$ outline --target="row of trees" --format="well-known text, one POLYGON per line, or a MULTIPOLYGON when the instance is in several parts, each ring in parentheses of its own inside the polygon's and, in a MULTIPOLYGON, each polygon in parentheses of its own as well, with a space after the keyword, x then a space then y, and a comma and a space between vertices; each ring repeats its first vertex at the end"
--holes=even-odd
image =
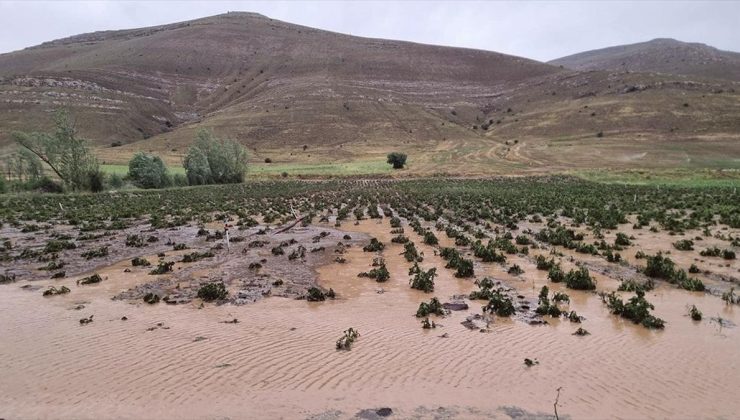
POLYGON ((129 162, 128 178, 137 186, 141 188, 162 188, 174 185, 197 185, 239 183, 243 182, 247 169, 248 154, 245 148, 235 141, 215 137, 211 131, 203 129, 197 133, 195 142, 189 149, 183 163, 186 173, 186 179, 180 180, 178 175, 170 176, 162 159, 158 156, 142 152, 137 153, 129 162))
MULTIPOLYGON (((54 114, 54 131, 48 133, 30 132, 16 132, 12 135, 21 148, 5 159, 5 175, 24 189, 30 189, 61 190, 60 186, 44 175, 44 164, 52 171, 67 190, 78 191, 86 190, 96 192, 105 189, 105 178, 87 140, 78 137, 73 120, 67 112, 60 110, 54 114)), ((216 138, 211 131, 200 129, 183 162, 187 175, 170 175, 162 159, 158 156, 142 152, 136 153, 130 161, 127 179, 139 188, 163 188, 172 186, 235 183, 243 182, 247 169, 248 154, 245 148, 235 141, 216 138)), ((113 188, 120 188, 125 181, 113 174, 108 181, 113 188)), ((5 177, 0 176, 0 193, 5 191, 5 177)))

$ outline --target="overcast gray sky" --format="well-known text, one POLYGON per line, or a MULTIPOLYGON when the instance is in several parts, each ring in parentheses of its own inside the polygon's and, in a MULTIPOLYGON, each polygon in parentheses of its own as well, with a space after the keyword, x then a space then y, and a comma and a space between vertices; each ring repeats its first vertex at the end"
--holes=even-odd
POLYGON ((269 1, 8 1, 0 0, 0 53, 13 51, 54 39, 91 31, 134 28, 182 21, 232 11, 254 11, 275 19, 360 36, 404 40, 424 43, 475 48, 496 51, 544 61, 587 50, 666 37, 687 41, 705 43, 725 50, 740 51, 740 1, 703 2, 555 1, 508 2, 484 1, 387 1, 269 1))

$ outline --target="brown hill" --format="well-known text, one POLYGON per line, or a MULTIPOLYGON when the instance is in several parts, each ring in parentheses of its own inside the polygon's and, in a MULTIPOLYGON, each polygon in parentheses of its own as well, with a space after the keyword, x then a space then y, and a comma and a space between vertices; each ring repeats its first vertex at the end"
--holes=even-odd
POLYGON ((663 38, 641 43, 617 46, 583 52, 553 60, 548 63, 555 65, 561 65, 572 70, 616 70, 638 72, 651 72, 722 79, 734 81, 740 81, 740 53, 724 51, 699 43, 689 43, 663 38))
POLYGON ((13 53, 0 55, 0 147, 11 145, 9 133, 15 129, 40 129, 49 125, 51 110, 64 105, 76 116, 80 133, 95 142, 99 156, 107 162, 124 163, 136 150, 151 150, 164 155, 172 163, 177 163, 200 127, 211 128, 250 147, 255 165, 270 157, 274 167, 342 162, 381 163, 386 152, 396 149, 410 153, 410 172, 484 173, 613 166, 624 167, 692 165, 711 166, 740 166, 732 157, 740 150, 740 97, 737 83, 698 77, 600 71, 576 72, 526 59, 491 52, 355 37, 299 26, 248 13, 232 13, 181 23, 134 30, 97 32, 54 41, 13 53), (110 147, 113 142, 123 142, 123 147, 110 147))
MULTIPOLYGON (((183 23, 133 30, 98 32, 55 41, 14 53, 0 55, 0 75, 4 92, 2 114, 16 114, 20 111, 43 113, 50 107, 63 103, 78 109, 89 136, 102 144, 118 140, 130 142, 168 131, 172 127, 199 120, 214 113, 237 107, 239 114, 268 112, 273 108, 293 108, 292 114, 309 111, 326 123, 351 99, 371 97, 378 102, 378 114, 363 117, 384 124, 385 99, 392 101, 394 95, 413 96, 418 103, 445 104, 461 100, 483 87, 520 81, 528 77, 558 72, 556 68, 530 60, 482 51, 431 46, 402 42, 359 38, 288 24, 250 13, 230 13, 183 23), (294 110, 301 101, 307 102, 313 109, 294 110)), ((277 127, 260 123, 247 130, 260 137, 269 136, 277 127)), ((8 123, 23 127, 31 119, 24 115, 8 123)))

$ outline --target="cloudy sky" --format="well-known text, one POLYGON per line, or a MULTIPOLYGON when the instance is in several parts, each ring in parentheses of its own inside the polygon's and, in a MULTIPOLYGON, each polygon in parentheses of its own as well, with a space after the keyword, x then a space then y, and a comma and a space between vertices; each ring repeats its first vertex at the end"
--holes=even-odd
POLYGON ((701 2, 559 1, 504 2, 490 1, 395 1, 391 2, 371 1, 149 1, 0 1, 0 53, 13 51, 54 39, 91 31, 142 27, 186 20, 232 11, 254 11, 275 19, 360 36, 405 40, 424 43, 475 48, 496 51, 544 61, 586 50, 665 37, 694 42, 702 42, 725 50, 740 51, 740 1, 701 2))

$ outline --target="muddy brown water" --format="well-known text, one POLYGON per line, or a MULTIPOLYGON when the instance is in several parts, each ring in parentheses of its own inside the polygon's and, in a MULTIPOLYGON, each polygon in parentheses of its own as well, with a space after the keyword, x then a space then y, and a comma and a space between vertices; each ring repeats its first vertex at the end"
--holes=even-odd
MULTIPOLYGON (((73 291, 66 295, 43 298, 40 290, 31 291, 20 288, 30 282, 22 281, 0 287, 0 416, 7 418, 328 418, 348 418, 367 408, 391 407, 396 417, 508 418, 512 413, 551 414, 557 388, 562 387, 558 413, 576 418, 733 418, 740 409, 740 335, 739 328, 721 328, 708 318, 719 316, 740 325, 739 306, 729 306, 713 295, 683 291, 662 282, 646 296, 655 306, 655 314, 668 322, 664 331, 650 331, 611 315, 596 295, 549 284, 551 291, 566 291, 571 297, 570 307, 586 318, 581 325, 549 318, 549 325, 533 326, 517 320, 495 318, 488 333, 468 330, 460 324, 470 314, 479 313, 484 301, 469 301, 470 310, 435 319, 440 327, 424 331, 414 314, 420 302, 437 295, 443 302, 476 289, 471 279, 457 279, 410 228, 406 233, 426 256, 422 268, 438 267, 435 292, 430 295, 408 288, 408 264, 401 255, 402 245, 392 244, 387 221, 368 220, 356 226, 344 223, 342 230, 362 232, 378 238, 387 245, 381 254, 363 252, 359 246, 346 250, 346 264, 331 263, 318 268, 319 285, 337 291, 337 300, 317 303, 274 297, 246 306, 189 304, 174 306, 112 301, 110 297, 150 279, 122 273, 128 262, 117 263, 100 273, 108 277, 102 284, 76 287, 73 279, 37 282, 33 285, 67 284, 73 291), (384 256, 392 277, 386 284, 356 275, 369 269, 374 256, 384 256), (350 352, 335 351, 334 342, 350 326, 362 334, 350 352), (706 319, 695 323, 685 314, 692 303, 703 311, 706 319), (584 338, 571 335, 580 326, 592 332, 584 338), (93 323, 80 327, 78 320, 94 314, 93 323), (537 359, 540 364, 527 368, 523 358, 537 359), (221 323, 237 317, 238 324, 221 323)), ((476 277, 492 276, 516 287, 524 296, 534 299, 547 278, 526 257, 509 257, 526 271, 522 276, 509 276, 501 265, 476 262, 476 277)), ((597 273, 598 290, 615 290, 619 281, 597 273)))

